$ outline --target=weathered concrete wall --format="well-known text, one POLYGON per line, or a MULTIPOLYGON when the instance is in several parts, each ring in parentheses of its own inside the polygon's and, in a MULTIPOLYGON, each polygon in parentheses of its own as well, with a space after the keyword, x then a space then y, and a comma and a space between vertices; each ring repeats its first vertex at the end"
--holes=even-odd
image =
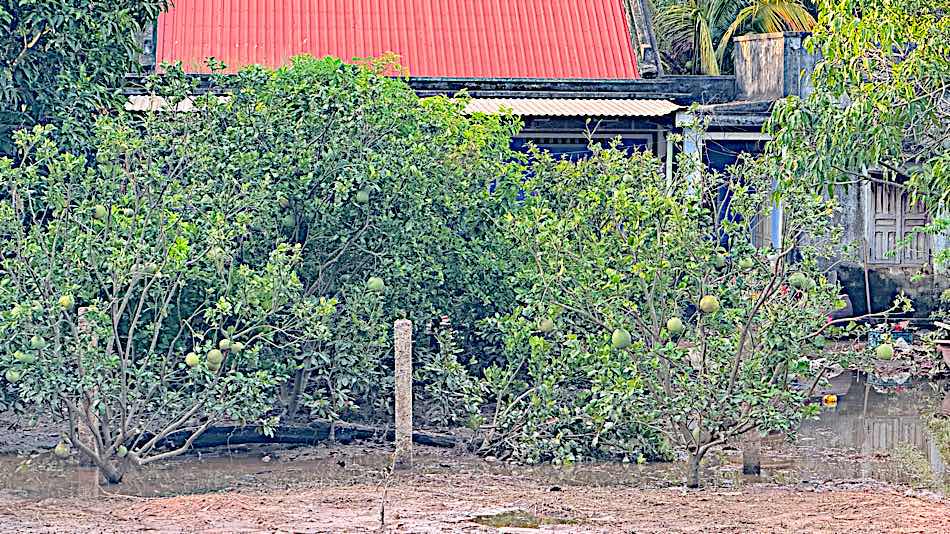
POLYGON ((835 197, 841 208, 835 218, 835 224, 842 229, 842 238, 837 252, 841 258, 856 262, 862 262, 861 248, 865 235, 865 219, 860 186, 852 185, 848 187, 838 186, 835 191, 835 197))
POLYGON ((737 97, 741 100, 772 100, 789 96, 807 96, 811 91, 810 75, 817 61, 817 56, 808 53, 803 46, 807 33, 786 32, 782 33, 755 34, 735 37, 733 57, 736 71, 737 97))
MULTIPOLYGON (((915 310, 909 316, 916 317, 927 317, 939 308, 939 298, 942 291, 950 288, 947 276, 934 273, 932 266, 914 267, 888 267, 871 265, 869 275, 871 304, 873 312, 879 312, 890 308, 895 297, 902 292, 911 299, 915 310)), ((839 282, 850 297, 855 315, 867 314, 865 291, 864 270, 862 263, 842 262, 835 269, 839 282)))
MULTIPOLYGON (((950 286, 950 278, 945 267, 932 265, 898 266, 873 265, 869 266, 868 278, 872 312, 879 312, 889 308, 898 294, 902 291, 913 301, 915 311, 912 315, 918 317, 928 316, 939 307, 939 295, 950 286)), ((865 233, 866 229, 864 199, 859 185, 846 188, 838 187, 835 194, 842 208, 835 219, 835 224, 842 229, 841 239, 834 253, 838 262, 834 269, 834 273, 851 300, 855 315, 868 314, 864 269, 865 233)), ((947 236, 935 236, 932 247, 934 253, 947 248, 947 236)))

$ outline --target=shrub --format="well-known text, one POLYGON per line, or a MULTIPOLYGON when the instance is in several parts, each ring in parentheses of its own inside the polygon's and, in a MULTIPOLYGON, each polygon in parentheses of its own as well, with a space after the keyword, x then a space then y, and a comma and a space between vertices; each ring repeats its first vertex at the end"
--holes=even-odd
POLYGON ((92 461, 108 482, 120 481, 128 465, 145 464, 183 452, 207 428, 221 421, 254 421, 265 414, 288 367, 282 355, 317 337, 328 313, 317 299, 302 298, 303 286, 296 273, 301 257, 300 245, 269 245, 269 252, 257 262, 248 262, 243 250, 269 196, 270 183, 211 165, 209 145, 191 137, 168 137, 152 123, 121 117, 100 120, 96 133, 96 163, 58 150, 47 127, 17 133, 21 165, 0 159, 0 248, 5 252, 0 268, 0 366, 21 400, 40 412, 62 420, 69 443, 92 461), (180 438, 170 450, 166 439, 174 434, 180 438))
POLYGON ((797 421, 809 411, 805 401, 823 360, 815 334, 825 326, 837 294, 820 269, 822 244, 835 234, 829 223, 836 204, 793 185, 773 192, 772 178, 779 170, 768 161, 748 161, 726 176, 701 169, 684 157, 680 162, 681 176, 669 183, 654 155, 594 147, 593 157, 573 163, 534 153, 525 206, 509 215, 509 229, 517 244, 531 259, 519 271, 519 309, 499 322, 507 337, 508 361, 485 372, 498 407, 487 446, 525 461, 569 461, 593 457, 657 457, 682 452, 690 456, 690 485, 698 484, 699 462, 709 449, 747 431, 793 430, 797 421), (783 233, 778 249, 762 243, 757 235, 777 201, 783 205, 783 233), (666 328, 674 317, 683 321, 684 331, 677 335, 666 328), (554 320, 556 328, 545 333, 537 326, 544 320, 554 320))
MULTIPOLYGON (((388 414, 391 394, 391 324, 396 318, 412 318, 419 341, 428 322, 446 314, 457 330, 458 343, 478 351, 474 326, 478 320, 509 309, 514 295, 504 281, 509 272, 508 247, 494 221, 507 209, 505 196, 490 194, 491 185, 521 172, 507 143, 518 126, 510 117, 463 115, 464 99, 418 98, 404 80, 383 75, 393 67, 387 60, 351 66, 336 59, 300 57, 276 71, 250 67, 226 82, 227 101, 208 99, 198 102, 197 122, 218 147, 215 156, 219 169, 240 168, 242 175, 270 182, 270 200, 265 202, 262 225, 269 238, 300 245, 302 258, 301 280, 307 295, 322 296, 335 303, 326 336, 317 343, 302 346, 291 383, 284 388, 285 415, 293 419, 303 406, 319 417, 377 418, 388 414)), ((427 386, 423 400, 439 401, 442 393, 427 386)), ((424 375, 438 383, 430 368, 424 375)))

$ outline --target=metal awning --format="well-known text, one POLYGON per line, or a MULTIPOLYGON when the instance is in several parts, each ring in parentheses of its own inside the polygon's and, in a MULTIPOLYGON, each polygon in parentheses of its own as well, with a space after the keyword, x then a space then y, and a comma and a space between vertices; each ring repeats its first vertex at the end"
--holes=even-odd
POLYGON ((523 98, 473 98, 465 108, 466 114, 479 113, 495 114, 507 109, 517 116, 559 116, 582 117, 659 117, 671 114, 683 107, 667 100, 647 99, 595 99, 523 98))
MULTIPOLYGON (((577 99, 545 98, 472 98, 464 110, 466 114, 480 113, 495 114, 509 109, 515 116, 608 117, 662 117, 673 113, 684 108, 668 100, 648 99, 577 99)), ((170 111, 168 103, 164 97, 145 95, 131 95, 124 106, 127 111, 170 111)), ((187 97, 177 105, 175 111, 184 112, 194 111, 194 97, 187 97)), ((230 97, 218 96, 219 100, 225 101, 230 97)))
MULTIPOLYGON (((160 96, 150 95, 130 95, 127 100, 124 107, 126 111, 138 112, 155 111, 171 111, 169 101, 165 98, 160 96)), ((181 100, 176 106, 174 111, 181 112, 195 112, 194 97, 190 96, 181 100)), ((230 97, 226 96, 218 96, 219 103, 228 101, 230 97)))

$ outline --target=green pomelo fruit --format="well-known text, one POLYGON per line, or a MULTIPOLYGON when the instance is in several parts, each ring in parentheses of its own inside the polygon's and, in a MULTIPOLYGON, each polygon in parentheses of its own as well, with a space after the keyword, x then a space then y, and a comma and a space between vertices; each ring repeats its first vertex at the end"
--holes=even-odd
POLYGON ((58 299, 58 303, 61 308, 65 310, 68 310, 72 308, 74 304, 74 298, 70 295, 63 295, 58 299))
POLYGON ((611 344, 614 349, 622 349, 630 346, 632 341, 630 333, 624 329, 615 329, 612 334, 611 340, 611 344))
POLYGON ((710 314, 719 311, 720 305, 718 298, 714 296, 710 295, 706 295, 701 298, 699 305, 699 309, 704 313, 710 314))
POLYGON ((877 358, 885 360, 889 360, 893 358, 894 354, 894 348, 892 344, 882 344, 876 347, 875 352, 877 358))
POLYGON ((373 276, 369 278, 367 282, 367 289, 374 292, 381 292, 385 290, 385 284, 382 278, 373 276))
POLYGON ((43 338, 38 335, 35 335, 31 337, 30 343, 30 347, 35 350, 41 350, 47 346, 46 342, 43 338))
POLYGON ((789 284, 794 288, 799 289, 804 289, 808 284, 808 277, 802 273, 796 272, 791 275, 788 280, 789 284))
POLYGON ((682 334, 685 330, 685 326, 682 320, 678 317, 672 317, 667 322, 667 329, 670 333, 674 335, 678 335, 682 334))
POLYGON ((223 354, 220 350, 216 349, 211 349, 207 355, 207 359, 209 366, 219 366, 224 359, 223 354))

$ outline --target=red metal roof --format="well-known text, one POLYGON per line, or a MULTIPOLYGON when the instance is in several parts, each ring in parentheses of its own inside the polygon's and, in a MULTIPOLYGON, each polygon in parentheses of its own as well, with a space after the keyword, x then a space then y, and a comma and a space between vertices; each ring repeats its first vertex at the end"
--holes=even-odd
POLYGON ((411 76, 428 77, 523 78, 579 78, 626 79, 639 77, 632 37, 622 0, 174 0, 175 6, 159 18, 156 51, 157 61, 181 61, 189 72, 205 71, 204 60, 210 56, 225 62, 232 70, 250 64, 278 67, 294 55, 308 53, 318 57, 330 55, 347 59, 378 56, 390 51, 398 54, 411 76))

